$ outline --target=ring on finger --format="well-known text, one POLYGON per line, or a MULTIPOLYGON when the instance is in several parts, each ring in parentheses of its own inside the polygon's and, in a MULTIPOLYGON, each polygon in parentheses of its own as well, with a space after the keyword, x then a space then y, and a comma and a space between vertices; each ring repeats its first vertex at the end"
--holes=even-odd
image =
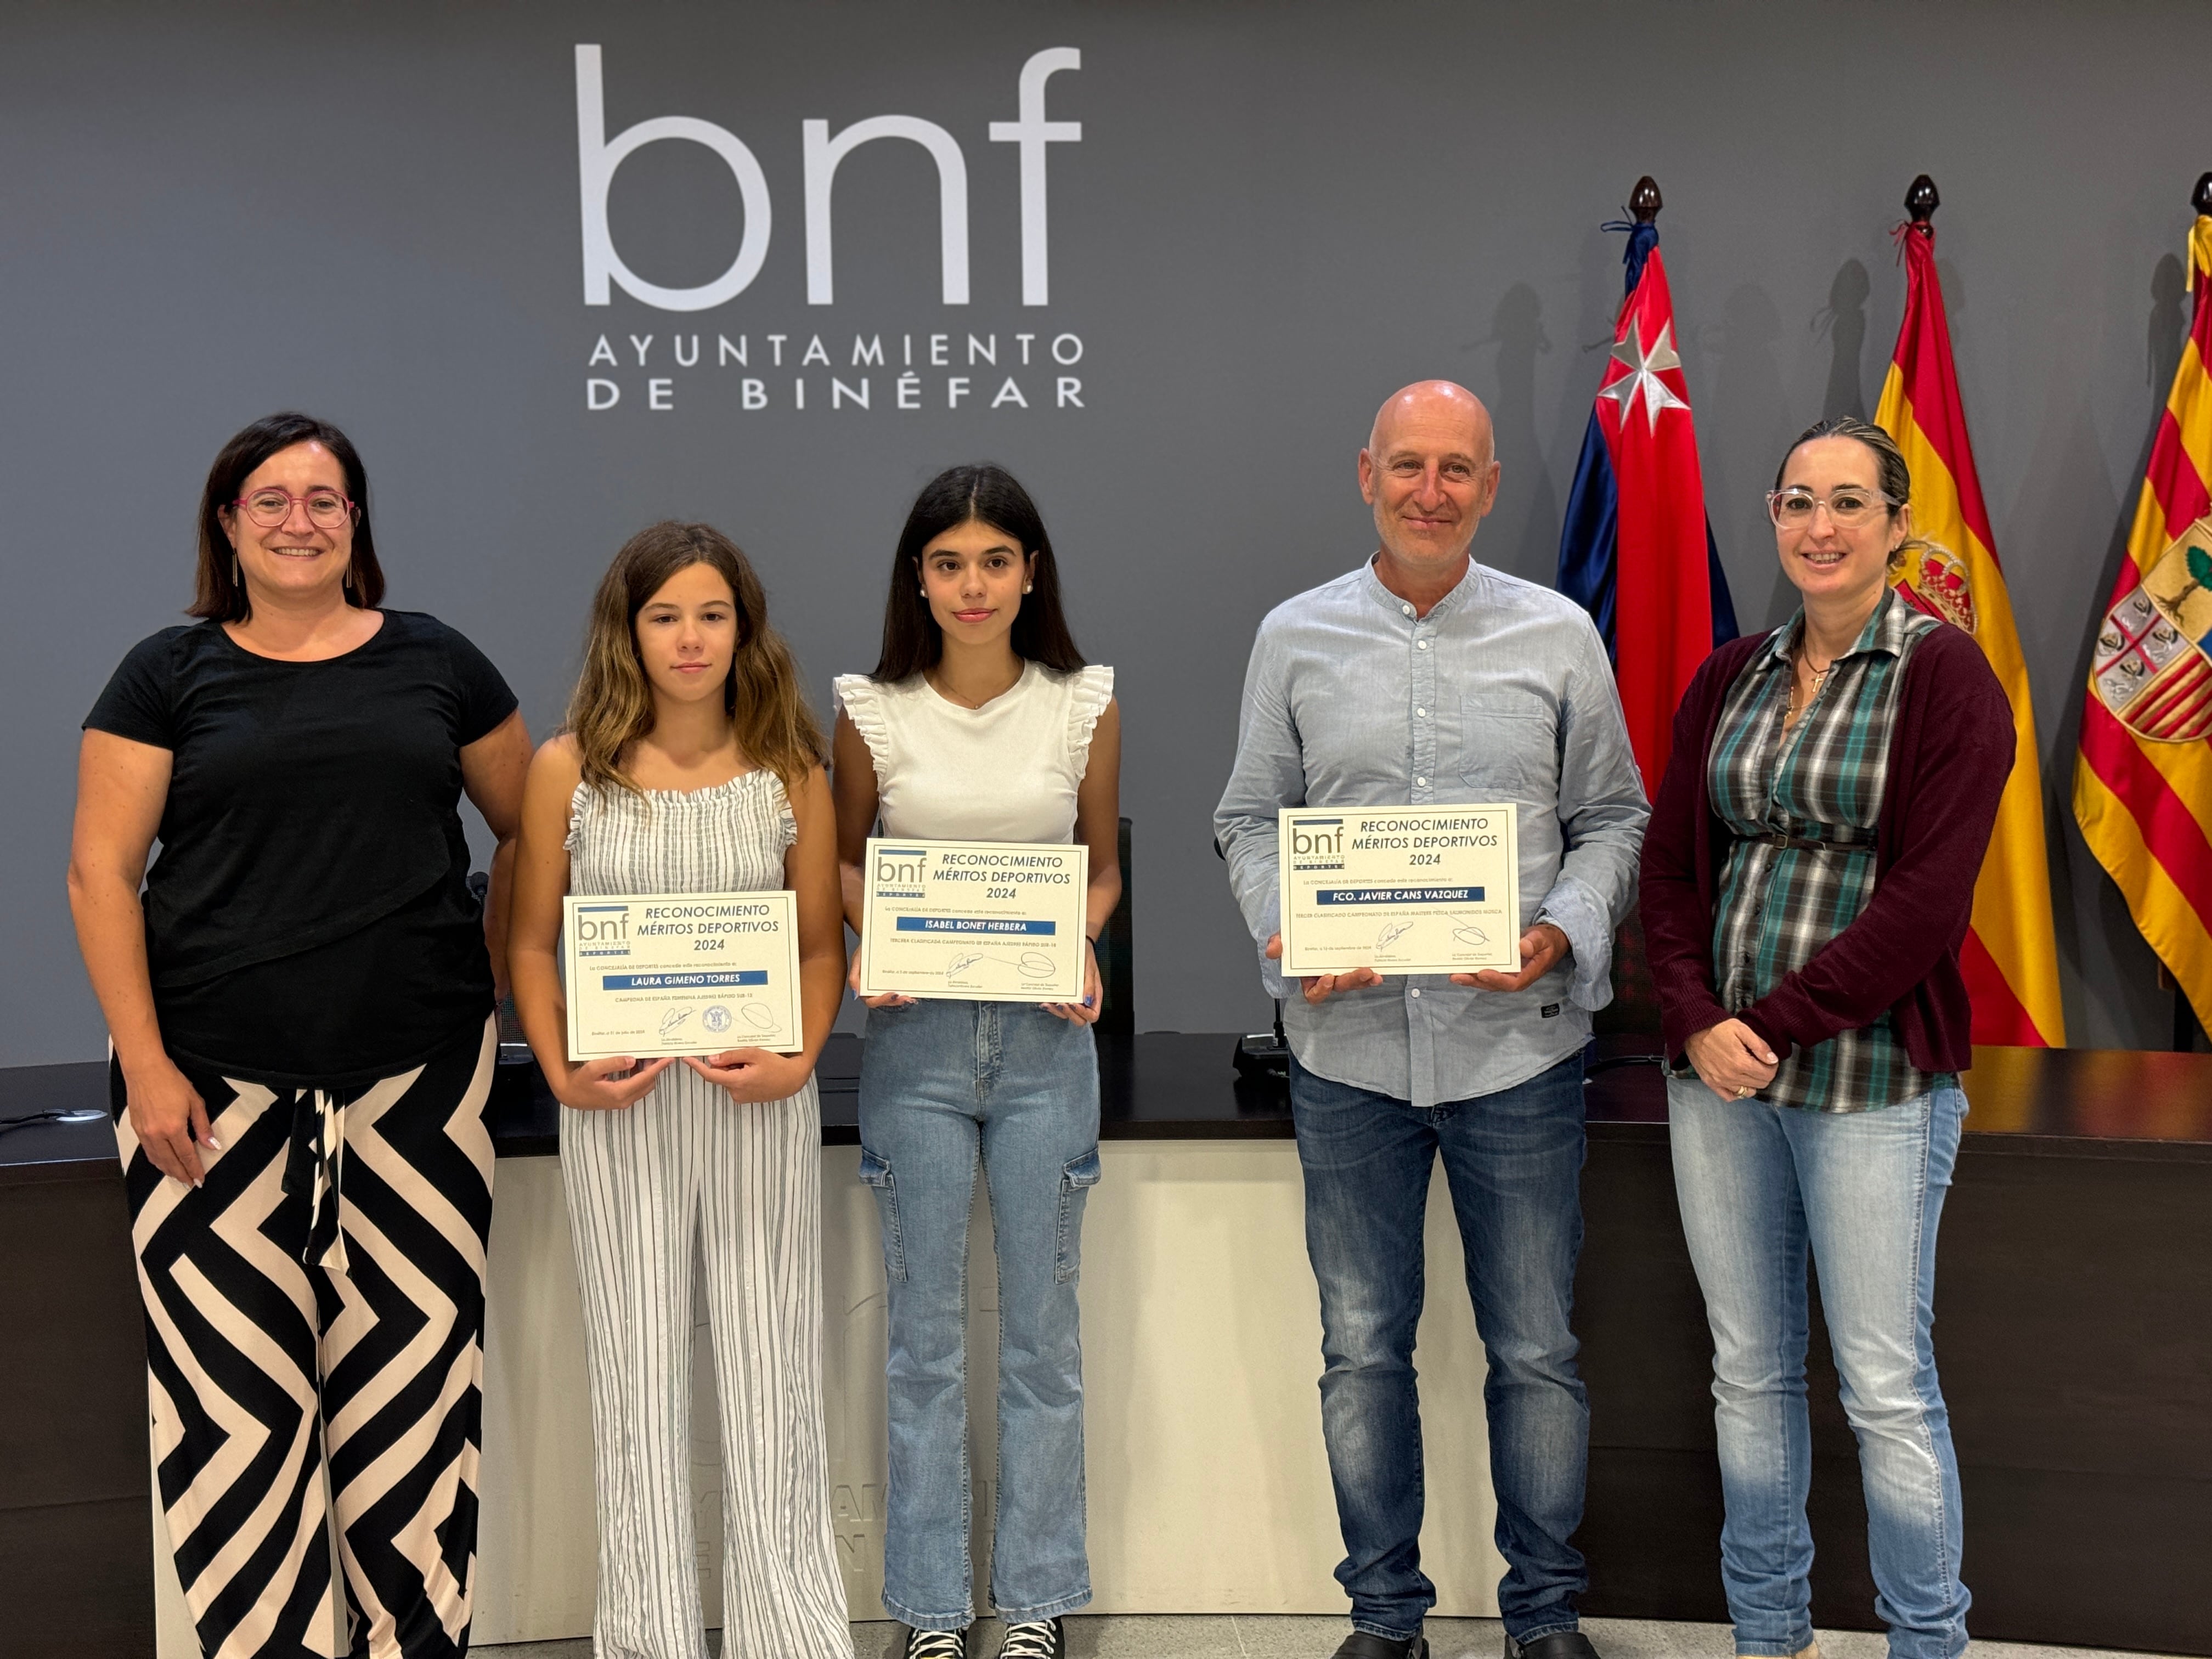
POLYGON ((1735 1097, 1738 1099, 1750 1098, 1756 1091, 1749 1085, 1741 1085, 1735 1090, 1735 1097))

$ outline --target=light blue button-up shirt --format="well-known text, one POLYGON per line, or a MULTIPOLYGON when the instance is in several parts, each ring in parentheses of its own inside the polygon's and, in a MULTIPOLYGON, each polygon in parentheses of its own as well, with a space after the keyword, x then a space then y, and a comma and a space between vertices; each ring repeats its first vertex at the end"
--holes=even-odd
POLYGON ((1261 973, 1269 994, 1283 999, 1285 1031, 1300 1064, 1320 1076, 1425 1106, 1496 1092, 1528 1079, 1577 1050, 1589 1036, 1590 1012, 1609 1002, 1611 937, 1630 904, 1648 810, 1603 644, 1585 612, 1559 593, 1472 562, 1462 581, 1424 617, 1380 582, 1371 562, 1279 606, 1261 623, 1247 672, 1236 763, 1214 820, 1238 902, 1258 948, 1279 928, 1277 812, 1284 807, 1385 806, 1510 800, 1517 803, 1522 928, 1549 921, 1570 939, 1571 956, 1524 991, 1510 994, 1453 985, 1445 975, 1400 975, 1311 1006, 1262 955, 1261 973))

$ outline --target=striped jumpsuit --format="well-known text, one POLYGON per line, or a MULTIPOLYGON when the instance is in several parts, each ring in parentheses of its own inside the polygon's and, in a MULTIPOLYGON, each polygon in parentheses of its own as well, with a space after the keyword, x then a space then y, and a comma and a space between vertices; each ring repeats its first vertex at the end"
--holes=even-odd
MULTIPOLYGON (((680 1062, 665 1069, 649 1094, 625 1110, 561 1110, 561 1154, 581 1296, 593 1419, 599 1548, 594 1641, 598 1659, 706 1659, 691 1507, 690 1445, 694 1239, 702 1246, 720 1412, 722 1457, 724 1659, 852 1659, 831 1525, 823 1416, 819 1104, 814 1084, 778 1103, 741 1103, 680 1062)), ((569 891, 580 895, 780 890, 797 825, 781 781, 758 769, 720 785, 690 792, 577 790, 571 808, 569 891)))

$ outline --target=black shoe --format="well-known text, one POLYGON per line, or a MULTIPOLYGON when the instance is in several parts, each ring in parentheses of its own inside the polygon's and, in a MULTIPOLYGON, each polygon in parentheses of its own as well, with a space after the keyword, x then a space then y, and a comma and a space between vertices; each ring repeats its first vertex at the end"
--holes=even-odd
POLYGON ((909 1627, 902 1653, 904 1659, 966 1659, 966 1631, 922 1630, 909 1627))
POLYGON ((1066 1652, 1064 1632, 1060 1619, 1056 1617, 1048 1620, 1008 1621, 998 1659, 1065 1659, 1066 1652))
POLYGON ((1336 1650, 1333 1659, 1428 1659, 1429 1649, 1424 1634, 1418 1632, 1410 1638, 1396 1639, 1379 1636, 1369 1632, 1354 1631, 1336 1650))
POLYGON ((1555 1632, 1540 1637, 1526 1644, 1519 1643, 1509 1634, 1504 1638, 1504 1659, 1600 1659, 1597 1650, 1579 1630, 1555 1632))

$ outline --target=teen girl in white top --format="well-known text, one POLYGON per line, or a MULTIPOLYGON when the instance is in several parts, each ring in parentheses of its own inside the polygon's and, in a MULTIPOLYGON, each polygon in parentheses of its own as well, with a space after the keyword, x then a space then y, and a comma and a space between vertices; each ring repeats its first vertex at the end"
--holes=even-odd
MULTIPOLYGON (((1082 1390, 1076 1283, 1085 1194, 1099 1179, 1097 1069, 1091 1029, 1101 1009, 1097 959, 1087 949, 1084 998, 1072 1005, 872 998, 860 1091, 862 1174, 879 1200, 889 1292, 889 1469, 883 1601, 910 1626, 905 1652, 915 1659, 962 1659, 972 1618, 965 1347, 968 1219, 979 1161, 988 1185, 1000 1283, 998 1498, 991 1559, 991 1598, 1008 1626, 1000 1659, 1061 1659, 1061 1615, 1091 1601, 1085 1537, 1082 1390)), ((1110 669, 1085 665, 1062 618, 1051 545, 1028 494, 1001 468, 965 465, 942 474, 921 492, 895 555, 881 658, 872 675, 839 678, 834 787, 847 921, 859 928, 864 843, 880 819, 884 834, 915 837, 1085 843, 1090 862, 1086 934, 1094 940, 1118 902, 1118 721, 1110 669)))

